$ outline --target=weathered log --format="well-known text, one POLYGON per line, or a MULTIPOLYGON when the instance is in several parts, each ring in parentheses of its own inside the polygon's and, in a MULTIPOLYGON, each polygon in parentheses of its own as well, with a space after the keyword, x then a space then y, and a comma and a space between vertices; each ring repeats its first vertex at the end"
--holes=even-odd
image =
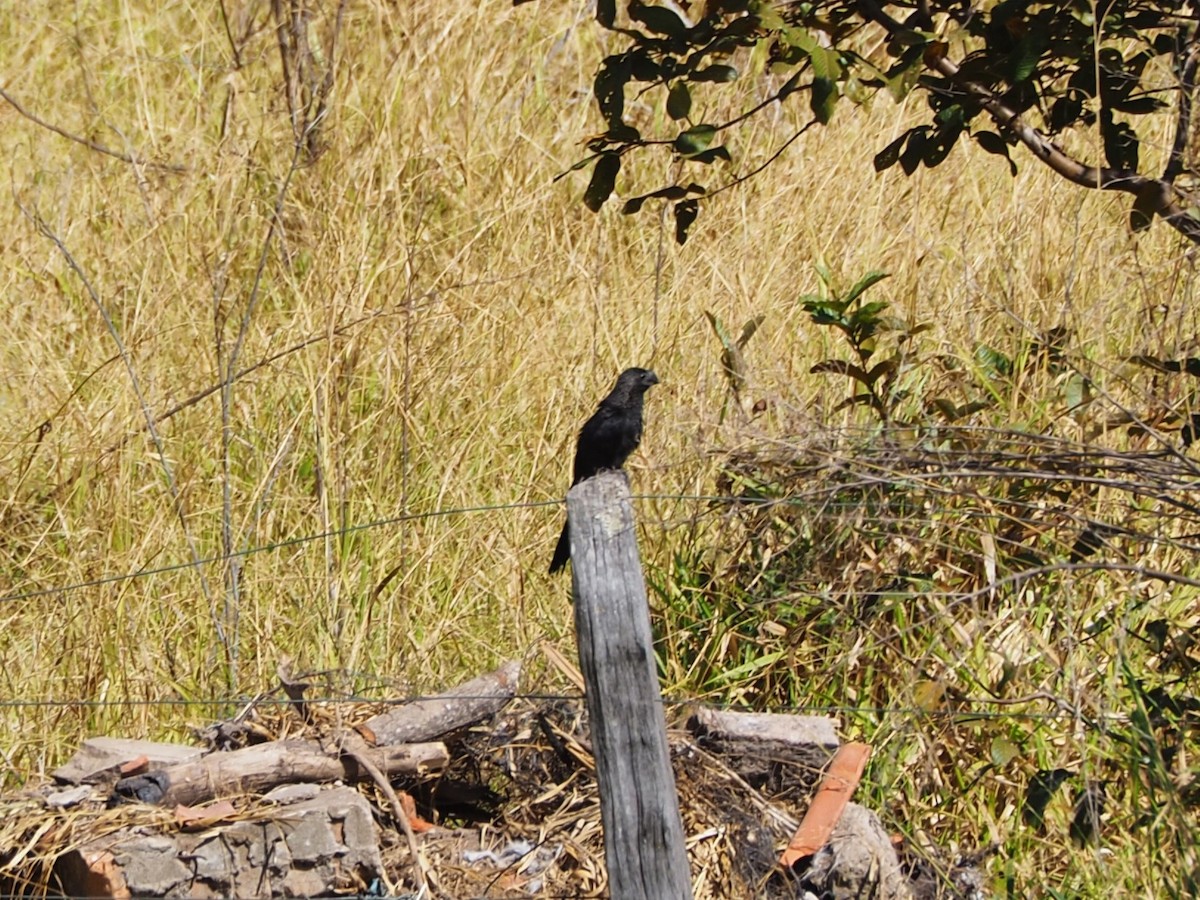
MULTIPOLYGON (((315 741, 293 739, 266 743, 228 752, 211 753, 194 762, 174 765, 117 782, 116 794, 149 803, 197 805, 218 797, 244 793, 260 793, 282 784, 306 782, 358 781, 369 777, 350 756, 340 754, 336 747, 326 747, 315 741)), ((443 769, 450 760, 446 747, 439 742, 377 748, 367 751, 372 763, 386 775, 411 775, 443 769)))
POLYGON ((628 484, 622 472, 605 472, 573 487, 567 496, 577 634, 600 798, 610 892, 612 900, 690 900, 692 893, 681 818, 669 752, 665 718, 654 657, 645 587, 638 553, 628 484))
POLYGON ((829 717, 782 714, 756 713, 701 708, 689 717, 687 726, 701 747, 718 756, 751 785, 770 794, 806 792, 806 786, 815 783, 822 771, 839 748, 835 720, 829 717))
POLYGON ((494 715, 507 704, 515 694, 521 667, 519 661, 509 661, 493 672, 480 676, 436 696, 399 705, 368 720, 357 729, 368 742, 376 746, 430 741, 478 723, 494 715))
POLYGON ((52 776, 56 781, 73 784, 93 783, 115 777, 120 766, 132 760, 144 757, 149 767, 158 768, 196 760, 204 754, 203 748, 194 746, 101 736, 87 739, 68 762, 53 772, 52 776))

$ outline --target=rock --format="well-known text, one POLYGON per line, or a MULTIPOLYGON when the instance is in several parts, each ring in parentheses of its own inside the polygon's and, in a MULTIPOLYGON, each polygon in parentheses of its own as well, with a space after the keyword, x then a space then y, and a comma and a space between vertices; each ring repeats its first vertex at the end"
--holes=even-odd
POLYGON ((192 832, 147 835, 144 828, 129 828, 87 843, 61 857, 56 871, 65 894, 115 897, 144 896, 205 899, 222 897, 257 898, 319 896, 345 892, 362 893, 383 873, 378 836, 369 803, 354 788, 338 787, 285 807, 264 809, 257 818, 192 832))
POLYGON ((911 900, 912 894, 892 843, 877 816, 870 810, 850 802, 844 810, 828 844, 814 855, 801 880, 801 887, 826 900, 857 900, 866 896, 878 900, 911 900))

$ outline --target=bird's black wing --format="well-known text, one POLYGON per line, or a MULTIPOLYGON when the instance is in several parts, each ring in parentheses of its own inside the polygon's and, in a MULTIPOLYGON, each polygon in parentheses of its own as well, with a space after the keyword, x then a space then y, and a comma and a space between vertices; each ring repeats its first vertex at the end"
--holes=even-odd
POLYGON ((591 477, 603 470, 621 468, 626 460, 640 442, 642 431, 642 410, 602 406, 585 424, 579 434, 574 463, 573 485, 591 477))

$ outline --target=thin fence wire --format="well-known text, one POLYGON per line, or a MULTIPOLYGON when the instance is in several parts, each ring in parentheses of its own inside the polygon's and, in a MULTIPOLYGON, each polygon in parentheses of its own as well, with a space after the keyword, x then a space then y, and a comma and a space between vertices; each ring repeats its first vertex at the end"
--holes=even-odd
MULTIPOLYGON (((1012 706, 1021 703, 1060 703, 1048 694, 1016 700, 1002 700, 967 698, 957 699, 955 709, 930 709, 914 706, 866 706, 823 704, 755 705, 753 711, 779 714, 879 716, 898 715, 939 719, 962 719, 1076 720, 1082 717, 1078 712, 1062 709, 1051 712, 979 709, 975 706, 1012 706)), ((0 708, 85 708, 89 709, 167 707, 263 707, 363 705, 390 707, 443 699, 442 695, 430 694, 399 698, 339 697, 304 697, 301 702, 282 697, 247 698, 243 697, 190 699, 172 698, 141 700, 0 700, 0 708)), ((583 702, 583 693, 554 693, 532 692, 513 694, 510 699, 538 703, 583 702)), ((747 710, 747 705, 718 699, 701 701, 705 707, 732 710, 747 710)), ((659 697, 659 702, 668 707, 687 707, 697 705, 697 698, 659 697)), ((471 695, 455 693, 455 700, 496 700, 496 694, 471 695)), ((1115 713, 1114 718, 1128 718, 1115 713)))

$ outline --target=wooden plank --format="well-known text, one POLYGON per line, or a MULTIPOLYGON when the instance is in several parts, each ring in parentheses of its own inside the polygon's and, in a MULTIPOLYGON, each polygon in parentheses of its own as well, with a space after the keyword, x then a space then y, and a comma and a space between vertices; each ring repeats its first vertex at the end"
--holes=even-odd
POLYGON ((700 708, 688 719, 687 726, 701 747, 721 757, 755 788, 773 794, 787 791, 789 783, 796 788, 814 784, 839 747, 835 720, 828 717, 788 714, 758 713, 700 708))
POLYGON ((799 747, 816 747, 825 749, 826 757, 837 749, 840 743, 836 733, 837 721, 831 717, 776 713, 762 713, 712 709, 701 707, 689 718, 688 729, 699 738, 726 741, 769 742, 799 747))
POLYGON ((692 897, 686 849, 668 747, 666 725, 653 653, 650 623, 627 480, 621 472, 604 472, 573 487, 567 495, 577 635, 601 805, 611 900, 688 900, 692 897))

